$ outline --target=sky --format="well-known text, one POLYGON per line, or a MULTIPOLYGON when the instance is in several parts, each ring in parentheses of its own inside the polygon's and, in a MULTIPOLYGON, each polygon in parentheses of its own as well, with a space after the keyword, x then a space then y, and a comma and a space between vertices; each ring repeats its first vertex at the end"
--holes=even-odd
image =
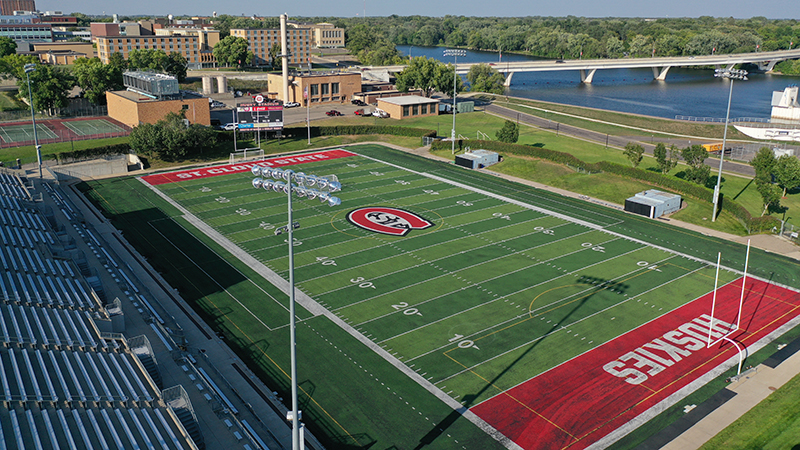
POLYGON ((240 15, 276 16, 285 12, 291 17, 331 16, 336 17, 348 17, 363 16, 365 10, 367 16, 410 15, 433 16, 456 15, 485 17, 494 16, 502 17, 525 16, 634 17, 654 18, 673 17, 694 17, 705 16, 746 18, 762 16, 772 19, 800 19, 800 4, 795 0, 773 0, 761 2, 750 0, 659 0, 571 0, 549 1, 537 0, 488 2, 484 0, 380 0, 309 0, 285 3, 282 7, 278 2, 243 0, 232 2, 213 0, 142 0, 118 3, 106 0, 36 0, 37 9, 44 11, 58 10, 66 14, 77 12, 88 14, 151 15, 186 15, 209 16, 215 11, 219 14, 240 15))

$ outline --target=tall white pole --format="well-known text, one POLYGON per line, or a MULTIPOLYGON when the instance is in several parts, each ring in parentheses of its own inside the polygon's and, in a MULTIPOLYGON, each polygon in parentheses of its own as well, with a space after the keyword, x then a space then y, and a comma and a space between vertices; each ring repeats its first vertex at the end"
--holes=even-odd
POLYGON ((719 271, 721 256, 721 252, 718 252, 718 258, 716 270, 715 280, 712 301, 711 318, 709 324, 709 333, 707 347, 711 347, 711 336, 713 328, 714 322, 714 315, 718 284, 719 276, 719 271))
POLYGON ((747 272, 749 262, 750 242, 750 238, 748 240, 745 265, 744 270, 744 274, 742 284, 738 316, 736 327, 737 331, 740 327, 740 322, 742 313, 743 301, 745 294, 745 286, 746 282, 747 272))
POLYGON ((282 69, 283 91, 283 99, 284 103, 289 102, 288 75, 288 59, 289 54, 287 42, 286 27, 286 23, 289 15, 285 14, 280 15, 280 30, 281 36, 280 36, 282 59, 282 69))
POLYGON ((715 187, 713 200, 712 222, 714 222, 718 213, 718 203, 721 186, 721 178, 726 141, 729 119, 733 85, 734 83, 734 79, 730 77, 730 86, 724 130, 722 148, 720 152, 720 157, 717 183, 715 187))
POLYGON ((452 113, 453 117, 453 122, 451 135, 452 139, 452 148, 451 153, 454 154, 455 138, 456 140, 455 128, 457 108, 456 100, 457 94, 457 75, 456 71, 457 63, 457 54, 454 53, 454 82, 453 91, 454 89, 453 98, 453 109, 452 113))
POLYGON ((302 450, 300 447, 300 420, 298 408, 298 399, 296 347, 296 328, 295 305, 294 265, 293 256, 293 226, 292 203, 292 185, 293 171, 287 171, 289 175, 286 181, 288 188, 287 200, 288 208, 288 246, 289 268, 290 334, 291 385, 292 409, 292 450, 302 450))
POLYGON ((27 82, 29 93, 29 97, 33 128, 35 148, 37 155, 37 163, 40 180, 42 177, 42 170, 41 147, 38 142, 38 134, 36 124, 35 115, 32 97, 32 93, 29 73, 35 70, 35 65, 31 64, 27 64, 24 69, 26 74, 27 82))

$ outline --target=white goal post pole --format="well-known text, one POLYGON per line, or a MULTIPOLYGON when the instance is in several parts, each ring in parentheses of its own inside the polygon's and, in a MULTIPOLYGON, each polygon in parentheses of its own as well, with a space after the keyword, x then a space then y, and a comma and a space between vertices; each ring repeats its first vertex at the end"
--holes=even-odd
POLYGON ((714 316, 716 300, 718 286, 719 272, 721 257, 721 252, 718 252, 718 258, 717 262, 715 279, 713 295, 712 299, 712 303, 711 316, 709 326, 709 333, 708 337, 707 348, 711 348, 711 343, 712 333, 714 322, 714 316))
POLYGON ((748 239, 746 257, 744 269, 744 273, 743 277, 741 294, 740 298, 739 309, 737 320, 736 329, 738 330, 740 327, 740 322, 742 313, 743 301, 745 294, 745 288, 748 266, 749 261, 750 245, 750 239, 748 239))

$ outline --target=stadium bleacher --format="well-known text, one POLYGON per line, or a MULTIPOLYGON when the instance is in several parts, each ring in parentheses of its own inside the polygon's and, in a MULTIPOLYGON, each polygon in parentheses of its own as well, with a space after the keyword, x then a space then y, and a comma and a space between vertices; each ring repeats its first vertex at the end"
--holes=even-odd
MULTIPOLYGON (((174 411, 162 398, 162 393, 137 355, 121 335, 101 331, 101 322, 107 329, 110 315, 76 263, 57 248, 62 242, 47 218, 41 215, 22 180, 14 174, 0 172, 0 283, 0 449, 59 448, 137 448, 198 449, 174 411)), ((59 208, 68 218, 76 214, 57 192, 49 188, 59 208)))

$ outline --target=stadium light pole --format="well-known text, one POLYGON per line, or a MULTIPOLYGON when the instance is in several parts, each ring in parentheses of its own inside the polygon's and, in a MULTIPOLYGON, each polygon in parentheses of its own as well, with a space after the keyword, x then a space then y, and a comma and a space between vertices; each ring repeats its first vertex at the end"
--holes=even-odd
POLYGON ((30 81, 30 73, 36 70, 35 64, 24 64, 24 71, 26 75, 27 80, 27 84, 29 92, 29 99, 31 111, 33 129, 34 137, 35 147, 37 154, 37 163, 39 174, 40 180, 42 177, 42 170, 41 151, 41 147, 38 142, 38 135, 36 126, 35 115, 32 97, 32 93, 30 81))
POLYGON ((445 57, 454 56, 454 75, 453 98, 453 122, 451 134, 452 143, 451 154, 454 154, 455 148, 455 140, 456 136, 455 132, 456 120, 456 108, 457 86, 457 57, 459 56, 466 57, 466 50, 458 49, 445 49, 443 56, 445 57))
POLYGON ((721 178, 724 155, 726 144, 727 133, 730 113, 730 109, 734 80, 738 79, 743 81, 747 80, 748 71, 732 69, 715 69, 715 77, 722 78, 726 78, 730 79, 730 86, 729 93, 723 138, 722 148, 720 151, 720 157, 717 183, 714 190, 713 201, 712 222, 714 222, 718 213, 718 204, 721 185, 721 178))
POLYGON ((330 193, 341 190, 341 185, 338 181, 327 178, 276 168, 254 166, 250 172, 257 177, 252 180, 253 187, 257 189, 271 190, 285 193, 287 197, 288 221, 286 226, 280 227, 275 230, 275 236, 287 231, 288 237, 290 323, 290 359, 292 410, 287 413, 287 420, 292 421, 292 450, 305 450, 302 435, 303 426, 301 422, 301 414, 298 408, 298 393, 296 347, 296 329, 293 238, 293 230, 299 227, 299 223, 293 222, 292 203, 292 194, 312 200, 316 198, 330 206, 337 206, 341 204, 341 200, 337 197, 331 196, 330 193), (267 178, 284 181, 272 181, 267 178))

